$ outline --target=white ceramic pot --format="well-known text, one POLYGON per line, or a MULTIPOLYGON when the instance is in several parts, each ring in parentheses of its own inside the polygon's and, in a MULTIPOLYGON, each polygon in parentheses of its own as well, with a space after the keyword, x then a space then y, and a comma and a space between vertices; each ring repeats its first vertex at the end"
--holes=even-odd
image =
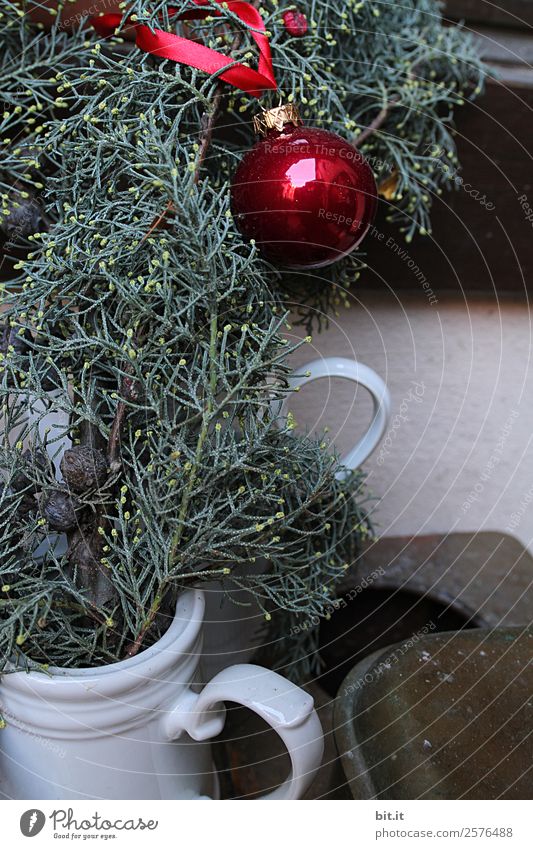
MULTIPOLYGON (((371 394, 373 405, 373 414, 372 419, 366 431, 345 454, 340 460, 341 468, 337 474, 338 478, 343 479, 348 471, 353 471, 361 467, 379 444, 387 428, 391 412, 391 400, 389 391, 385 383, 379 375, 369 367, 352 359, 334 356, 317 359, 301 367, 289 379, 289 389, 296 390, 311 382, 325 378, 342 378, 366 389, 371 394)), ((281 408, 282 416, 290 400, 290 394, 284 401, 281 408)))
POLYGON ((257 666, 241 664, 224 669, 198 693, 197 669, 202 649, 202 627, 205 601, 201 591, 188 591, 180 597, 172 625, 157 643, 133 658, 105 666, 86 669, 50 669, 50 674, 18 672, 5 674, 0 680, 0 709, 7 724, 0 732, 0 797, 20 799, 195 799, 216 798, 219 790, 208 741, 221 732, 225 719, 224 700, 240 703, 257 712, 281 737, 291 758, 292 770, 286 782, 264 799, 296 799, 302 795, 319 767, 323 751, 322 729, 309 695, 277 674, 257 666))

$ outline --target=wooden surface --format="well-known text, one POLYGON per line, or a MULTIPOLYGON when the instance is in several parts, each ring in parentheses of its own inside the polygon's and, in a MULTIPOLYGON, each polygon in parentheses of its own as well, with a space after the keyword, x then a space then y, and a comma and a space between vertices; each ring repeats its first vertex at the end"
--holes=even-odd
MULTIPOLYGON (((446 6, 449 16, 465 20, 466 29, 471 32, 489 69, 485 95, 455 110, 456 141, 461 167, 459 173, 466 185, 433 198, 432 237, 416 237, 409 249, 409 253, 427 277, 437 297, 445 291, 482 291, 497 294, 511 292, 525 299, 533 279, 533 220, 527 220, 522 198, 533 208, 533 0, 507 0, 505 6, 477 0, 449 0, 446 6), (496 208, 488 210, 475 197, 484 196, 496 208)), ((395 271, 389 251, 384 251, 382 244, 368 239, 364 245, 368 249, 371 272, 366 274, 365 282, 369 282, 374 271, 374 284, 378 287, 389 284, 395 271)), ((388 233, 391 227, 384 222, 384 208, 375 226, 388 233)), ((413 282, 407 278, 393 281, 401 288, 413 287, 413 282)), ((399 233, 396 241, 403 242, 399 233)))
MULTIPOLYGON (((532 154, 533 74, 530 84, 521 85, 489 80, 485 95, 474 103, 465 105, 458 111, 456 141, 461 168, 459 173, 472 192, 485 197, 496 208, 489 210, 463 188, 443 192, 442 196, 433 198, 432 236, 416 236, 409 248, 409 253, 428 279, 437 297, 448 291, 482 291, 496 294, 512 292, 525 300, 533 280, 533 222, 527 220, 519 198, 525 194, 533 208, 533 163, 532 154)), ((397 263, 391 262, 391 252, 383 249, 382 243, 369 238, 367 242, 369 270, 365 272, 365 285, 373 285, 379 290, 391 285, 407 288, 413 288, 412 276, 397 277, 397 263)), ((383 208, 376 223, 377 229, 389 233, 392 227, 384 221, 383 208)), ((513 65, 513 74, 518 78, 522 71, 513 65)), ((396 242, 405 243, 397 233, 396 242)))
POLYGON ((451 20, 459 20, 472 21, 501 26, 517 28, 525 28, 533 26, 533 0, 505 0, 499 3, 494 3, 489 0, 446 0, 445 7, 445 13, 451 20))

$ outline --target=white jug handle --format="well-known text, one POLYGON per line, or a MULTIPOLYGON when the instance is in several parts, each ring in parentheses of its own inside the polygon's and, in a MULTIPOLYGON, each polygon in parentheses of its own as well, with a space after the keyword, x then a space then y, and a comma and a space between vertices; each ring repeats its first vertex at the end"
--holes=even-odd
MULTIPOLYGON (((389 391, 385 383, 379 375, 369 367, 352 359, 337 357, 327 357, 312 361, 298 368, 298 373, 289 377, 289 386, 293 390, 320 378, 338 377, 353 381, 368 390, 372 397, 374 410, 372 420, 366 432, 346 454, 339 461, 344 468, 339 471, 335 477, 342 479, 345 475, 345 470, 351 471, 360 467, 377 447, 388 426, 391 410, 391 400, 389 391)), ((290 394, 284 400, 280 408, 280 416, 286 415, 286 409, 290 401, 290 394)))
POLYGON ((164 734, 167 739, 173 740, 185 732, 196 741, 204 741, 216 736, 222 731, 225 722, 226 710, 223 704, 225 700, 236 702, 249 708, 265 720, 279 735, 285 744, 291 760, 292 770, 286 781, 278 789, 260 798, 269 800, 296 799, 301 797, 313 779, 321 763, 324 745, 322 728, 314 707, 313 698, 301 689, 278 674, 259 666, 250 664, 239 664, 227 668, 216 675, 198 694, 189 689, 183 692, 178 703, 165 718, 164 734))

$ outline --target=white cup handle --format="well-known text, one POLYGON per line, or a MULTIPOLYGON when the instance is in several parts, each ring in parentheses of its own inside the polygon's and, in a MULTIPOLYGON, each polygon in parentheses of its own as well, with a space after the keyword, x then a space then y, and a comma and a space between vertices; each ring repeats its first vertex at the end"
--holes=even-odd
MULTIPOLYGON (((373 402, 373 418, 366 432, 346 454, 341 458, 340 462, 344 468, 339 471, 336 476, 341 479, 345 476, 346 470, 351 471, 360 467, 377 447, 387 428, 391 411, 391 400, 389 390, 380 376, 369 367, 352 359, 337 357, 328 357, 314 360, 299 368, 297 374, 289 377, 289 386, 293 390, 317 379, 336 377, 344 378, 362 386, 371 394, 373 402)), ((284 400, 280 408, 280 415, 284 416, 290 399, 290 394, 284 400)))
POLYGON ((296 799, 301 797, 313 779, 322 759, 324 745, 322 728, 314 707, 313 698, 307 693, 275 672, 250 664, 239 664, 227 668, 216 675, 198 694, 187 688, 181 695, 179 701, 165 719, 164 731, 166 739, 173 740, 185 732, 196 741, 204 741, 216 736, 222 731, 225 722, 226 710, 223 704, 225 700, 236 702, 252 710, 265 720, 280 736, 286 747, 291 760, 292 770, 286 781, 275 790, 260 798, 269 800, 296 799))

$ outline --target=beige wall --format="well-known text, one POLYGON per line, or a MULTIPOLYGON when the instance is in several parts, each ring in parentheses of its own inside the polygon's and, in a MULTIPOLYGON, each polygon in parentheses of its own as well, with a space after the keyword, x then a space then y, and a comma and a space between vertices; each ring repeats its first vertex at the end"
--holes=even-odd
MULTIPOLYGON (((391 293, 358 290, 351 310, 343 310, 327 331, 315 335, 312 342, 294 356, 297 364, 316 356, 351 355, 378 371, 390 388, 393 404, 392 421, 388 436, 366 464, 369 486, 380 499, 374 514, 381 535, 445 532, 456 530, 502 530, 513 534, 529 547, 533 540, 533 369, 531 359, 531 318, 525 302, 501 301, 482 296, 440 295, 437 304, 431 306, 423 291, 391 293)), ((362 389, 353 400, 353 385, 345 381, 322 381, 303 388, 291 404, 298 422, 311 428, 329 426, 340 448, 346 447, 371 414, 369 395, 362 389)))

